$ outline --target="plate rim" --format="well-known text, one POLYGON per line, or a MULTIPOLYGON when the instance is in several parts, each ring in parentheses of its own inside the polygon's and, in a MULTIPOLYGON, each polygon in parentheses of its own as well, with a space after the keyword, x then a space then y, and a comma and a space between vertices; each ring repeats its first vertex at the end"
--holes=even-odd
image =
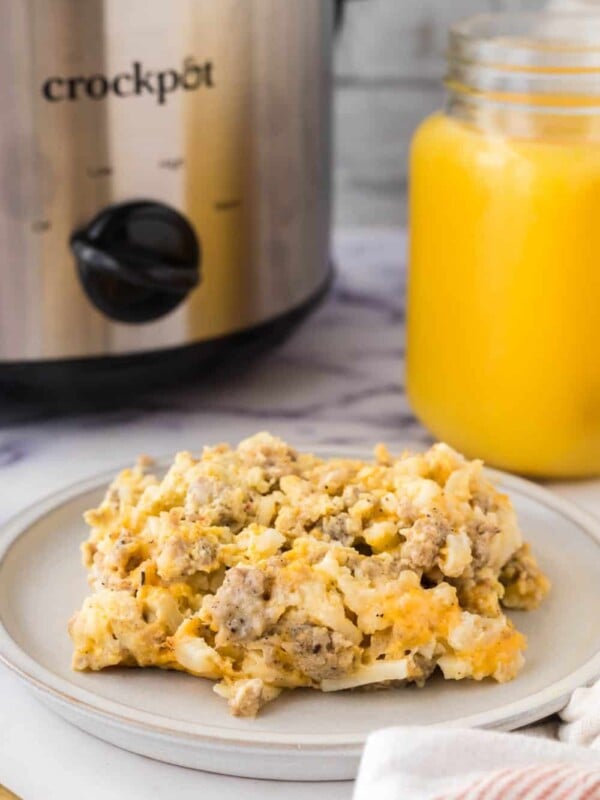
MULTIPOLYGON (((144 711, 107 699, 80 687, 57 675, 30 656, 10 635, 4 624, 0 610, 0 662, 36 691, 55 703, 117 727, 136 730, 140 733, 189 744, 194 742, 215 748, 239 747, 249 750, 310 751, 336 752, 345 755, 357 754, 364 744, 367 734, 317 734, 271 733, 265 730, 240 732, 199 723, 182 722, 144 711)), ((593 656, 566 676, 527 697, 457 719, 431 724, 435 726, 508 729, 531 723, 559 710, 575 689, 587 685, 600 676, 600 648, 593 656)), ((87 492, 102 489, 124 467, 120 466, 88 477, 41 497, 13 515, 0 526, 0 569, 15 543, 45 517, 87 492)), ((574 503, 529 480, 497 469, 485 467, 485 472, 501 491, 515 491, 554 511, 573 523, 600 548, 600 520, 574 503)), ((303 449, 322 455, 359 458, 372 457, 372 449, 351 446, 335 447, 302 445, 303 449)), ((172 456, 155 459, 157 467, 170 463, 172 456)))

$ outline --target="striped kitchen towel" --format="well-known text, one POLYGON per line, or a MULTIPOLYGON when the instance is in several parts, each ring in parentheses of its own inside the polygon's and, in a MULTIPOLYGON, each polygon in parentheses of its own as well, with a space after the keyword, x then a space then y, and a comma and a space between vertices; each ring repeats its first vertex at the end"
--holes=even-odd
POLYGON ((468 729, 421 727, 386 728, 370 735, 367 741, 355 790, 354 800, 600 800, 600 752, 538 737, 468 729))

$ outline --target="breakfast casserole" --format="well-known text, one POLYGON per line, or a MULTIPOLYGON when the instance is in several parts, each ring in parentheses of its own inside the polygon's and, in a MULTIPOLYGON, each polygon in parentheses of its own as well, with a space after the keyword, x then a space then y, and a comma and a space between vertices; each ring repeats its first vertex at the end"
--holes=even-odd
POLYGON ((261 432, 232 448, 224 444, 204 449, 200 458, 180 452, 162 479, 152 472, 152 462, 145 458, 116 477, 100 506, 84 515, 92 530, 82 549, 92 591, 68 626, 74 645, 73 668, 93 671, 116 665, 176 669, 216 681, 215 691, 226 699, 233 714, 251 717, 285 688, 310 687, 328 692, 361 687, 380 688, 413 683, 421 685, 437 670, 447 679, 512 680, 522 667, 525 638, 502 612, 502 606, 530 610, 539 604, 550 587, 521 535, 511 501, 486 478, 480 461, 469 461, 442 443, 421 454, 406 452, 395 458, 380 444, 372 462, 349 458, 323 458, 299 452, 280 439, 261 432))

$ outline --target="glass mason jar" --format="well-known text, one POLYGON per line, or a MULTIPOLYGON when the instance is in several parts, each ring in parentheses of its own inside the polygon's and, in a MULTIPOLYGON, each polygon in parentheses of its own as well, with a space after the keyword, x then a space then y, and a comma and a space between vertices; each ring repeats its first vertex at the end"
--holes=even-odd
POLYGON ((416 133, 411 150, 407 387, 414 411, 432 433, 472 457, 481 457, 494 466, 536 476, 561 477, 600 474, 600 14, 548 13, 483 16, 456 25, 450 35, 446 109, 425 120, 416 133))

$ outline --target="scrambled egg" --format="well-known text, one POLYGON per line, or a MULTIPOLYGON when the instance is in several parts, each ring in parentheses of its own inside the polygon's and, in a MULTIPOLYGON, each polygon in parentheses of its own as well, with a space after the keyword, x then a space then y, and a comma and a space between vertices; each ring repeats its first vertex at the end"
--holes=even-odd
POLYGON ((446 679, 512 679, 522 667, 525 640, 503 613, 502 606, 532 610, 550 588, 522 538, 510 500, 485 479, 480 461, 468 461, 442 443, 421 454, 405 453, 394 459, 383 445, 376 447, 374 463, 348 459, 324 459, 298 452, 279 439, 262 432, 240 443, 236 450, 224 445, 205 449, 200 459, 180 452, 162 480, 151 473, 148 459, 119 474, 100 506, 84 515, 92 531, 82 550, 93 591, 68 626, 74 645, 73 667, 78 670, 97 670, 116 665, 179 669, 217 682, 214 690, 228 700, 232 713, 251 717, 285 688, 305 687, 333 691, 364 686, 396 686, 410 681, 421 685, 438 668, 446 679))

